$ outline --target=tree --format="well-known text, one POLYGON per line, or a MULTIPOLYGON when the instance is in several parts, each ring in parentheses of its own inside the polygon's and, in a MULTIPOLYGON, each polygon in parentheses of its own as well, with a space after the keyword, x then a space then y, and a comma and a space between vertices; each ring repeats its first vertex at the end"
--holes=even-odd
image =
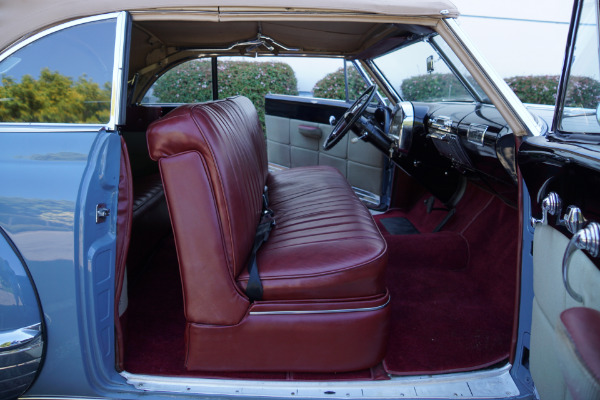
POLYGON ((84 75, 75 82, 69 77, 63 75, 56 71, 52 72, 46 68, 40 72, 40 77, 36 79, 30 75, 24 75, 20 82, 9 76, 3 76, 0 88, 0 122, 37 122, 60 123, 107 123, 110 117, 111 95, 111 88, 110 83, 106 83, 102 88, 84 75))

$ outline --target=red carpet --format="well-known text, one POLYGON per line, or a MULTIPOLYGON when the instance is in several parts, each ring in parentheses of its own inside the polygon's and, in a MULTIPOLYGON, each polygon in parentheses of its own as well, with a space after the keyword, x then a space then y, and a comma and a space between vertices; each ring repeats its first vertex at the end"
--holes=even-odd
POLYGON ((422 201, 410 212, 393 211, 377 216, 377 220, 390 217, 407 217, 421 233, 417 235, 391 235, 378 223, 389 245, 390 257, 387 273, 387 284, 392 296, 392 333, 384 365, 389 373, 403 375, 444 373, 472 370, 492 365, 507 359, 510 349, 514 306, 517 221, 517 211, 479 189, 470 187, 463 202, 458 206, 456 214, 439 233, 430 233, 445 215, 446 211, 435 211, 428 215, 422 201))
MULTIPOLYGON (((393 314, 389 347, 384 364, 387 372, 400 375, 425 374, 470 370, 488 366, 507 359, 510 349, 514 303, 517 224, 517 212, 480 189, 470 186, 454 217, 439 233, 430 233, 447 213, 437 210, 427 215, 422 201, 409 212, 393 211, 377 216, 376 220, 396 216, 407 217, 421 233, 414 235, 391 235, 378 223, 389 244, 388 286, 392 295, 393 314)), ((130 282, 129 307, 126 313, 125 370, 133 373, 176 376, 190 376, 212 378, 288 380, 348 380, 387 379, 387 374, 381 365, 370 370, 339 374, 259 373, 221 373, 189 372, 184 367, 184 319, 181 288, 174 244, 171 238, 162 245, 145 273, 136 282, 130 282)))

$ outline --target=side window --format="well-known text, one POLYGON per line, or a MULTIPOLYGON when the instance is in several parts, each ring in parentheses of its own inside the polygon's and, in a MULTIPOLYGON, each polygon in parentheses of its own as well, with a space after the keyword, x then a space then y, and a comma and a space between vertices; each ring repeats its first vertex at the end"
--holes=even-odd
POLYGON ((111 107, 111 86, 113 78, 114 52, 116 29, 116 19, 108 19, 69 27, 38 39, 15 52, 0 62, 0 122, 49 123, 80 123, 101 124, 109 122, 111 107))
POLYGON ((368 88, 367 84, 354 65, 350 63, 346 63, 345 68, 343 65, 333 72, 328 73, 320 80, 316 83, 313 89, 313 97, 341 100, 354 101, 368 88), (347 79, 347 94, 346 91, 346 77, 347 79))

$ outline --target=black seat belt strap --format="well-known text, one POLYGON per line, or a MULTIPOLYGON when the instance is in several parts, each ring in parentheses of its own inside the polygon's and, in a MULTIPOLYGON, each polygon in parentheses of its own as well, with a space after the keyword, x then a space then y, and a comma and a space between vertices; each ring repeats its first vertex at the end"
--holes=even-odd
POLYGON ((272 210, 268 208, 268 204, 267 187, 265 186, 263 193, 263 209, 261 219, 256 230, 254 243, 247 266, 249 274, 248 285, 247 283, 246 293, 251 301, 260 300, 262 299, 263 289, 258 270, 256 259, 257 252, 263 243, 267 241, 271 230, 275 225, 275 221, 272 210))

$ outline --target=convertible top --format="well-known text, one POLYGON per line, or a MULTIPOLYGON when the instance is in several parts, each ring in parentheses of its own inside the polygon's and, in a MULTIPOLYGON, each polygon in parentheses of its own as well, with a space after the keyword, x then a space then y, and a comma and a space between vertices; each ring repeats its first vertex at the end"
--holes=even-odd
POLYGON ((24 1, 0 0, 0 50, 45 28, 77 18, 118 11, 129 11, 133 13, 160 12, 197 12, 206 20, 217 22, 233 19, 247 19, 250 14, 255 20, 263 16, 279 16, 287 20, 306 19, 307 14, 317 14, 342 15, 348 17, 359 15, 368 16, 386 16, 434 19, 459 16, 458 9, 448 0, 342 0, 331 0, 327 2, 320 0, 290 0, 283 2, 279 0, 258 0, 252 3, 242 0, 219 0, 216 6, 214 0, 179 0, 175 1, 163 0, 97 0, 93 1, 57 0, 50 2, 46 0, 30 0, 24 1))

